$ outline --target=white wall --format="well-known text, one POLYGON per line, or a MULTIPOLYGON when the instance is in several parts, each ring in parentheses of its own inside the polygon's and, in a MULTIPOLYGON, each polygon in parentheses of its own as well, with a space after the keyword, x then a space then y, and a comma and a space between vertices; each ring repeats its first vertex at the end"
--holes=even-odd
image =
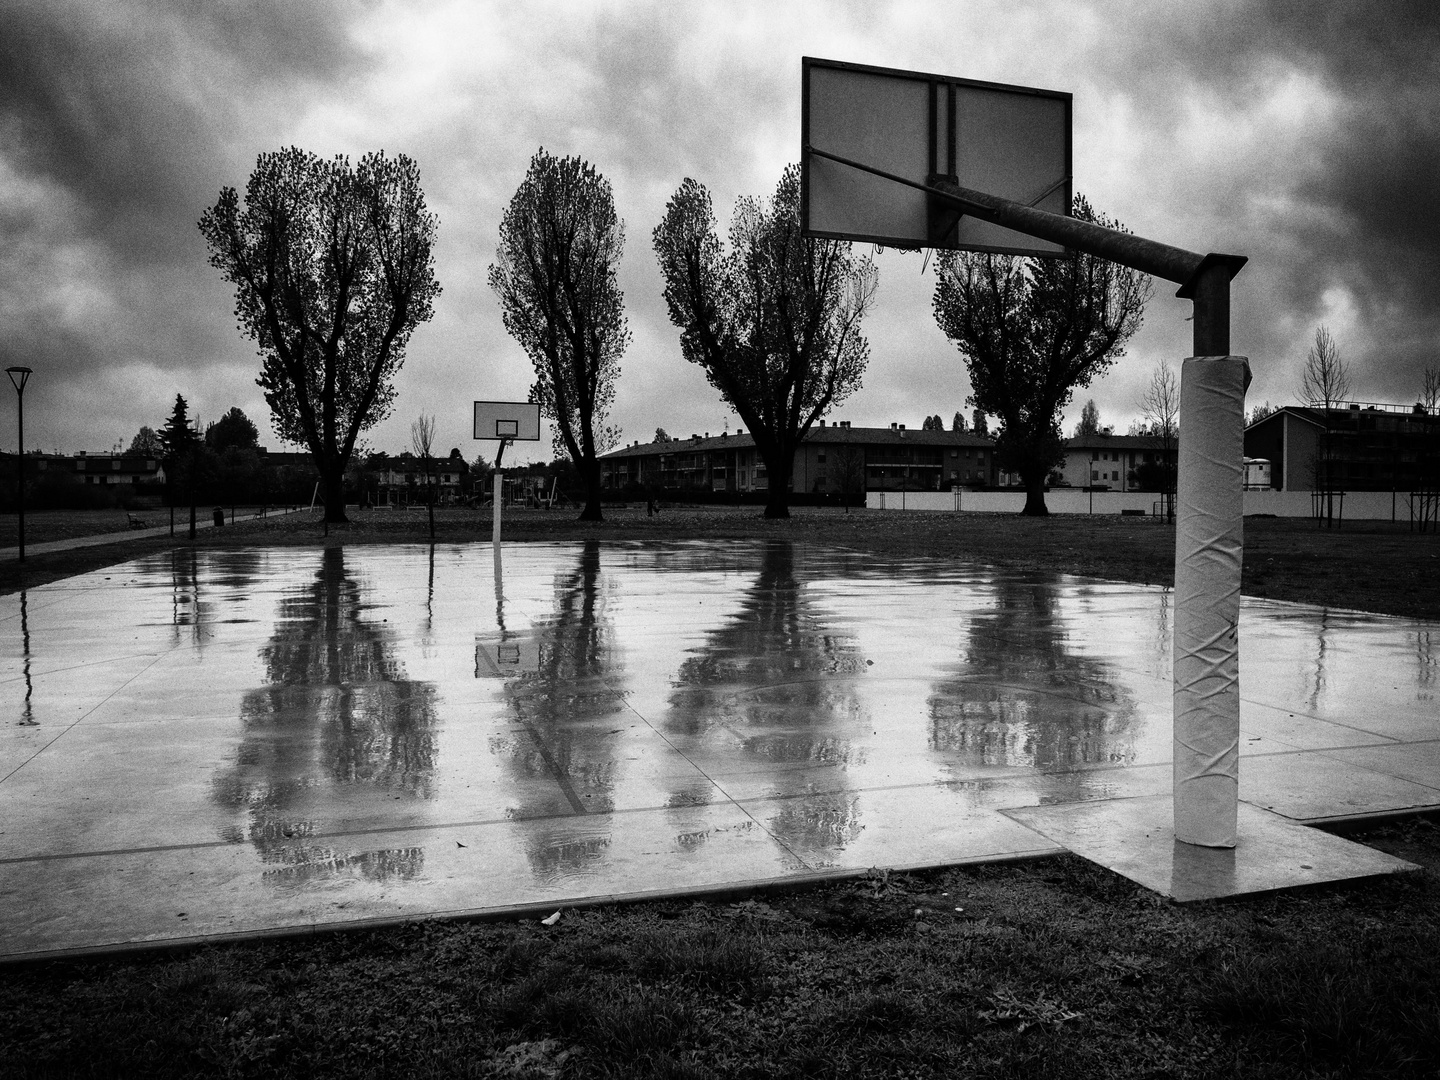
MULTIPOLYGON (((954 492, 867 492, 867 507, 872 509, 980 512, 1018 512, 1023 508, 1026 497, 1024 491, 982 491, 963 490, 954 492)), ((1052 513, 1076 513, 1117 514, 1124 510, 1138 510, 1150 514, 1153 503, 1160 498, 1152 493, 1107 491, 1086 492, 1076 489, 1053 489, 1046 493, 1046 505, 1052 513)))
MULTIPOLYGON (((868 492, 866 505, 869 509, 1017 513, 1024 507, 1025 495, 1022 491, 979 491, 963 490, 958 492, 868 492)), ((1046 505, 1053 514, 1120 514, 1124 509, 1153 514, 1162 497, 1154 492, 1083 491, 1078 489, 1052 489, 1046 493, 1046 505)), ((1244 492, 1244 514, 1271 514, 1281 517, 1309 517, 1312 513, 1311 493, 1307 491, 1256 490, 1244 492)), ((1390 492, 1350 492, 1345 495, 1342 508, 1337 499, 1336 513, 1349 520, 1392 520, 1392 496, 1390 492)), ((1409 521, 1409 494, 1401 492, 1394 497, 1394 520, 1409 521)))
MULTIPOLYGON (((1335 513, 1349 520, 1392 520, 1392 504, 1395 521, 1410 521, 1410 494, 1405 492, 1393 493, 1384 491, 1346 492, 1342 503, 1337 495, 1335 513)), ((1272 514, 1282 517, 1309 517, 1312 513, 1312 494, 1308 491, 1282 491, 1267 489, 1244 492, 1244 514, 1272 514)))

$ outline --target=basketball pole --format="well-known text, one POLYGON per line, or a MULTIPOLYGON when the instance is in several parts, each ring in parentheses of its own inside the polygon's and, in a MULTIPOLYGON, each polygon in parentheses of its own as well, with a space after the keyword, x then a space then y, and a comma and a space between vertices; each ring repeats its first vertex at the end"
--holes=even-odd
POLYGON ((500 466, 504 451, 510 440, 502 438, 497 452, 494 475, 492 518, 492 541, 497 557, 500 549, 501 537, 503 486, 503 471, 500 466))
POLYGON ((1229 271, 1212 260, 1187 285, 1193 301, 1193 355, 1181 364, 1181 423, 1185 433, 1178 453, 1173 681, 1174 685, 1173 783, 1175 835, 1178 840, 1206 847, 1233 848, 1237 841, 1239 750, 1239 653, 1238 630, 1243 552, 1243 455, 1244 395, 1251 378, 1246 358, 1230 355, 1229 271))
POLYGON ((1238 623, 1243 547, 1243 401, 1250 374, 1246 358, 1230 355, 1230 281, 1247 261, 1243 256, 1197 253, 966 188, 947 180, 922 183, 806 145, 802 151, 920 190, 976 218, 1111 261, 1181 285, 1176 295, 1193 301, 1193 355, 1183 362, 1181 376, 1181 426, 1188 436, 1182 440, 1178 464, 1173 678, 1173 807, 1175 840, 1199 846, 1233 848, 1237 841, 1239 734, 1239 658, 1238 623))

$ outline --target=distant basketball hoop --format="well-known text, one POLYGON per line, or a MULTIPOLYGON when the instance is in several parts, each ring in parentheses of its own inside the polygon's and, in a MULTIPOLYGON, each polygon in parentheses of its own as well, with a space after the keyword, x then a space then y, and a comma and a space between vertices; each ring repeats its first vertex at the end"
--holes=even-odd
POLYGON ((538 403, 474 401, 474 440, 540 441, 540 407, 538 403))
POLYGON ((494 546, 498 581, 503 495, 503 472, 501 462, 505 447, 512 441, 540 441, 540 407, 538 403, 522 402, 474 401, 474 440, 497 440, 501 443, 496 454, 493 489, 492 540, 494 546))

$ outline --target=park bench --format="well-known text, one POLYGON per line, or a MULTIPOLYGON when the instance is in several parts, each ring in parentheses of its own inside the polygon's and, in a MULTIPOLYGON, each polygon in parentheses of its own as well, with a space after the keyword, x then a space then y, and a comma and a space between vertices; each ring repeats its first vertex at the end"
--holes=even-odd
POLYGON ((142 529, 147 527, 147 523, 142 519, 131 513, 127 512, 127 523, 129 528, 134 529, 142 529))

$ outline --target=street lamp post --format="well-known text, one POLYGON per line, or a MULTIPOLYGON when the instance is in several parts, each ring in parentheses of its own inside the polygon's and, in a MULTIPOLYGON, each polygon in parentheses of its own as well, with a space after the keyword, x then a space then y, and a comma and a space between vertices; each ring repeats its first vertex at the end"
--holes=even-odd
POLYGON ((5 370, 17 391, 18 408, 18 437, 19 453, 17 459, 18 542, 18 561, 23 562, 25 554, 25 499, 24 484, 23 391, 33 370, 23 366, 11 366, 5 370))

